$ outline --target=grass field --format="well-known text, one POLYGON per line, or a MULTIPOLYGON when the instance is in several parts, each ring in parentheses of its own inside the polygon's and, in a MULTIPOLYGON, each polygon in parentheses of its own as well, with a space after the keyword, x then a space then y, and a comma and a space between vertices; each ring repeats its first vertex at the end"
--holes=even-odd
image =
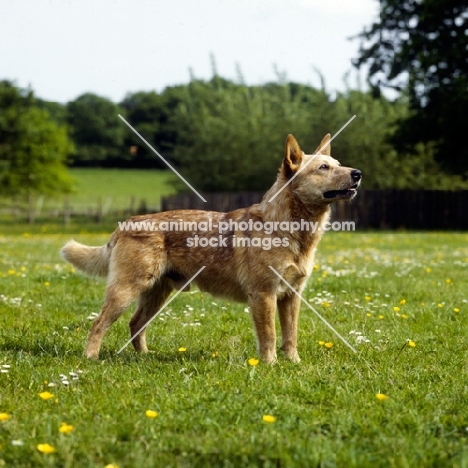
POLYGON ((170 171, 152 170, 97 169, 74 168, 70 170, 71 176, 77 181, 75 193, 71 196, 71 201, 81 205, 95 203, 98 197, 103 197, 103 203, 109 204, 110 208, 119 210, 129 208, 132 196, 138 204, 144 199, 149 206, 159 209, 161 196, 176 192, 170 182, 175 175, 170 171))
MULTIPOLYGON (((73 191, 69 196, 61 195, 54 198, 46 197, 36 197, 33 203, 35 217, 40 221, 52 219, 56 210, 63 211, 66 199, 73 212, 88 213, 90 217, 97 212, 99 205, 105 216, 110 213, 138 210, 143 202, 148 210, 155 211, 159 210, 162 196, 175 193, 174 187, 171 183, 176 176, 170 171, 154 170, 137 170, 90 168, 74 168, 69 171, 75 182, 73 191)), ((27 218, 28 203, 26 199, 22 200, 3 200, 0 205, 4 220, 19 222, 18 216, 22 216, 23 220, 27 218), (11 213, 14 207, 20 208, 23 212, 15 218, 11 213)))
MULTIPOLYGON (((84 343, 94 315, 100 309, 105 283, 81 276, 60 260, 58 250, 71 235, 21 233, 0 236, 0 465, 19 467, 336 467, 468 467, 468 337, 468 233, 328 233, 320 244, 315 271, 303 296, 358 350, 355 355, 303 305, 301 311, 299 346, 302 362, 294 365, 281 357, 274 367, 248 360, 257 357, 250 319, 244 305, 224 302, 195 291, 180 295, 151 325, 147 334, 151 355, 136 355, 130 347, 116 354, 128 339, 129 312, 107 333, 99 362, 90 362, 83 357, 84 343)), ((76 240, 97 245, 107 242, 107 234, 77 234, 76 240)))

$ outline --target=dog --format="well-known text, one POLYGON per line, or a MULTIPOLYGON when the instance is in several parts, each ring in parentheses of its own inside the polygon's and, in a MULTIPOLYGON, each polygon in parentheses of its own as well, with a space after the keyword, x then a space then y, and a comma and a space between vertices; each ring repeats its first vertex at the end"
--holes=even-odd
POLYGON ((323 225, 329 220, 331 203, 341 199, 350 200, 355 197, 362 178, 361 170, 341 166, 330 154, 330 133, 324 137, 314 154, 308 155, 301 150, 294 136, 288 135, 283 161, 274 184, 266 193, 260 203, 226 213, 197 210, 179 210, 132 217, 115 230, 107 244, 100 247, 90 247, 71 240, 61 250, 62 257, 87 275, 107 277, 105 300, 101 310, 90 331, 85 353, 88 358, 97 359, 103 338, 110 327, 133 301, 138 298, 137 308, 129 323, 133 346, 137 352, 147 352, 146 325, 155 316, 174 290, 189 289, 188 281, 198 273, 193 280, 200 290, 216 296, 248 304, 256 335, 259 355, 267 363, 273 363, 277 360, 276 347, 275 315, 278 308, 282 339, 281 348, 286 358, 294 362, 301 361, 297 349, 297 334, 300 299, 291 286, 300 296, 313 269, 314 255, 324 230, 323 225), (299 219, 303 229, 289 229, 299 225, 299 219), (319 228, 304 229, 309 224, 319 228), (175 229, 184 225, 187 229, 175 229))

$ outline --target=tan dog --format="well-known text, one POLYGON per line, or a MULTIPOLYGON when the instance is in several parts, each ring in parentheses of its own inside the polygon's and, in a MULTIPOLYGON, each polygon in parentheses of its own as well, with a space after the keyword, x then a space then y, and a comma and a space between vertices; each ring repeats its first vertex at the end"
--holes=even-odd
POLYGON ((105 300, 101 311, 91 328, 85 354, 90 358, 98 358, 102 339, 112 324, 137 297, 140 301, 130 323, 132 343, 136 351, 147 351, 145 325, 158 312, 174 289, 181 289, 201 268, 205 267, 193 281, 202 291, 233 300, 248 303, 256 332, 259 353, 266 362, 271 363, 276 360, 275 312, 278 307, 282 336, 282 348, 287 358, 295 362, 300 361, 297 349, 297 331, 300 300, 270 267, 274 268, 298 293, 302 292, 312 271, 315 251, 323 232, 319 227, 329 220, 330 204, 339 199, 353 199, 361 179, 361 170, 343 167, 330 156, 330 135, 326 135, 314 155, 304 155, 293 135, 288 135, 284 159, 276 181, 259 204, 226 213, 191 210, 172 211, 133 217, 113 233, 108 243, 101 247, 89 247, 70 240, 61 251, 63 258, 88 275, 108 277, 105 300), (306 229, 307 224, 315 225, 316 229, 306 229))

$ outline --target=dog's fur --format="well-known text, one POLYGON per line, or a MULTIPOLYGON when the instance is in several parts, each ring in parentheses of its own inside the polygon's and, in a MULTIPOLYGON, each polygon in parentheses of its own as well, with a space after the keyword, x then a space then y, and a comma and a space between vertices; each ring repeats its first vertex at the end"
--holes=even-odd
MULTIPOLYGON (((117 229, 104 247, 89 247, 70 240, 61 251, 63 258, 88 275, 108 277, 105 300, 101 311, 91 329, 86 348, 86 356, 97 359, 103 337, 113 323, 135 299, 139 299, 137 308, 130 322, 131 337, 135 335, 160 309, 174 289, 179 289, 203 266, 207 267, 192 281, 203 291, 234 300, 248 303, 257 337, 259 354, 267 363, 276 361, 275 311, 278 307, 282 336, 282 348, 287 358, 295 362, 300 361, 297 349, 297 330, 300 300, 269 267, 273 267, 297 292, 301 293, 313 268, 314 255, 323 231, 274 231, 273 236, 288 239, 288 246, 283 245, 266 250, 261 247, 226 247, 189 247, 186 240, 196 234, 205 237, 219 237, 217 229, 210 232, 165 231, 127 231, 117 229)), ((284 159, 276 181, 259 204, 226 213, 191 210, 172 211, 130 218, 134 222, 206 221, 210 218, 215 225, 223 221, 290 222, 303 219, 321 224, 329 220, 330 204, 338 199, 350 199, 354 197, 361 178, 360 170, 342 167, 330 154, 330 135, 326 135, 314 155, 304 155, 293 135, 288 135, 284 159), (277 192, 294 178, 281 192, 277 192)), ((131 341, 136 351, 147 352, 145 329, 131 341)), ((269 236, 261 231, 250 232, 231 231, 223 235, 230 238, 254 236, 264 238, 269 236)))

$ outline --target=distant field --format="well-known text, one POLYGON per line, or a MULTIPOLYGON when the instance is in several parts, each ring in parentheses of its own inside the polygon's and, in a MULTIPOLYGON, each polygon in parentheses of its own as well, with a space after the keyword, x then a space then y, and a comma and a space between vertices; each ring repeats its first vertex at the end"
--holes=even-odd
MULTIPOLYGON (((67 196, 61 195, 54 198, 50 197, 37 197, 34 201, 33 206, 36 219, 50 219, 58 211, 62 211, 67 199, 73 213, 77 212, 89 214, 94 214, 101 205, 104 214, 130 210, 131 206, 135 211, 144 203, 147 208, 154 211, 160 209, 162 196, 175 193, 175 190, 171 184, 175 177, 171 171, 153 170, 136 170, 89 168, 70 169, 71 175, 76 181, 73 193, 67 196)), ((17 222, 27 218, 27 206, 26 199, 22 202, 7 200, 1 200, 0 205, 1 214, 17 222), (14 215, 14 208, 18 209, 18 213, 14 215)))
POLYGON ((104 204, 108 204, 113 209, 125 209, 129 207, 133 196, 136 203, 140 203, 143 198, 149 206, 159 208, 161 196, 176 192, 171 185, 173 175, 170 171, 150 170, 98 169, 81 168, 69 170, 77 182, 75 193, 70 196, 71 203, 85 204, 96 203, 98 197, 102 197, 104 204))

